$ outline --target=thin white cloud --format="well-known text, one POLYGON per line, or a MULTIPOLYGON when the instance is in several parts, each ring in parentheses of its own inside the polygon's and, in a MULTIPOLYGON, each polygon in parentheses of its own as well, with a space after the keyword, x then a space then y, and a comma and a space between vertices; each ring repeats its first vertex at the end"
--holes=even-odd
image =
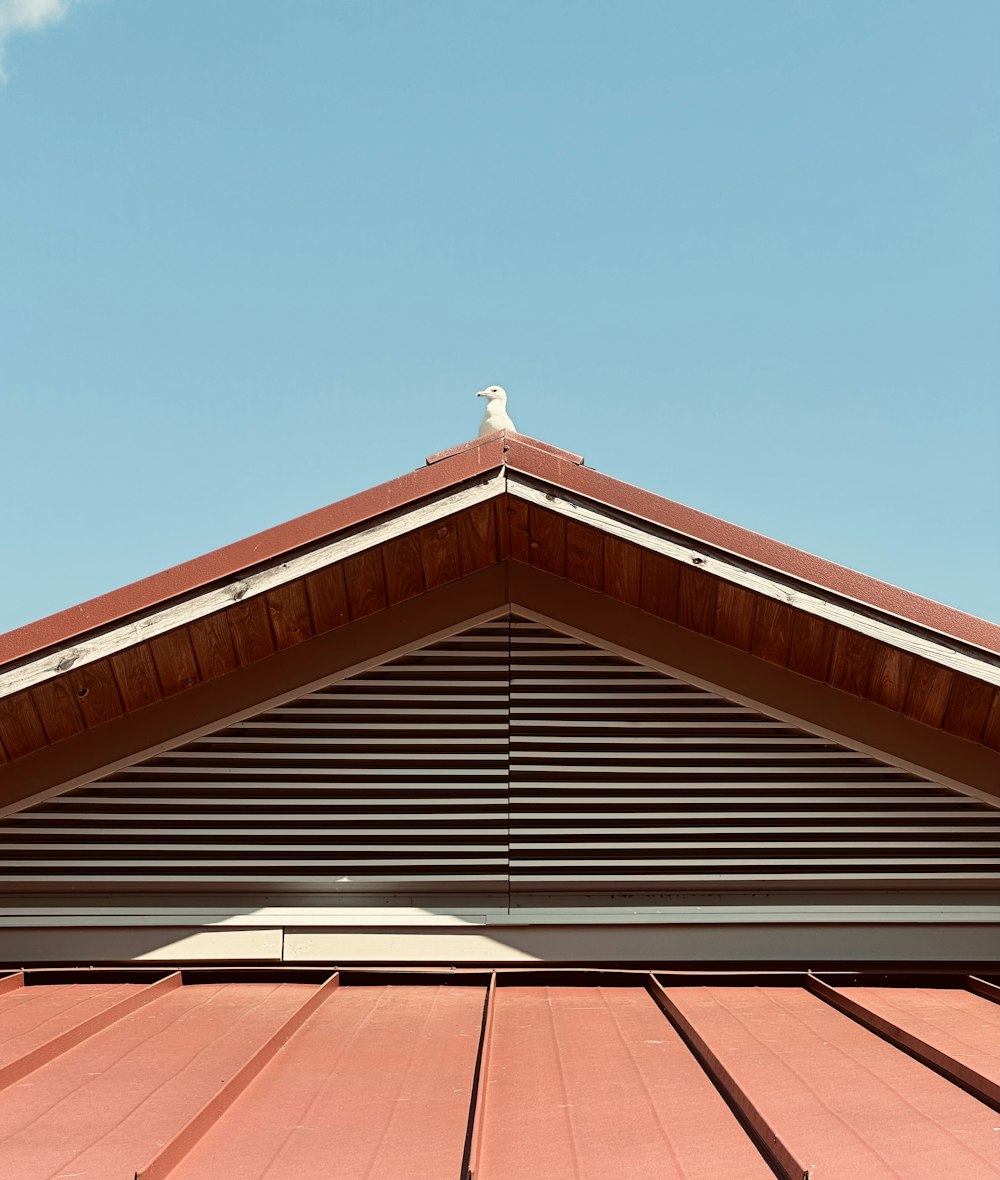
POLYGON ((0 81, 6 80, 6 74, 4 70, 4 54, 6 42, 9 37, 20 32, 36 31, 62 20, 76 0, 0 0, 0 81))

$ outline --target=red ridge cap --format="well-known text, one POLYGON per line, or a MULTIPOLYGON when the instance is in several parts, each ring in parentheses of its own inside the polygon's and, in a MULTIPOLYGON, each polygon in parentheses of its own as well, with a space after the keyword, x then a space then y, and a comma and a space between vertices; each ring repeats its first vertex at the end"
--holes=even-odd
POLYGON ((436 494, 504 465, 502 438, 497 433, 444 468, 425 467, 253 535, 37 621, 0 635, 0 667, 184 596, 268 562, 436 494))
POLYGON ((529 445, 523 445, 519 436, 508 436, 506 461, 509 468, 696 540, 753 563, 765 567, 996 654, 1000 654, 1000 626, 848 568, 587 468, 569 463, 529 445))
POLYGON ((506 450, 508 440, 515 440, 521 445, 530 447, 562 458, 577 465, 583 465, 584 461, 583 457, 526 436, 502 430, 489 434, 427 457, 425 463, 431 465, 479 447, 488 442, 499 438, 503 443, 506 450))

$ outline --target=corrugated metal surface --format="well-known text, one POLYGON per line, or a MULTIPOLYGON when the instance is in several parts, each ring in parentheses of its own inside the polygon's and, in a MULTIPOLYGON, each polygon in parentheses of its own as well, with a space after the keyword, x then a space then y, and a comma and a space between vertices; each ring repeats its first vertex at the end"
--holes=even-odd
POLYGON ((994 882, 1000 874, 1000 810, 534 622, 503 618, 367 671, 15 815, 0 825, 1 879, 12 888, 94 887, 126 882, 205 889, 280 888, 310 891, 539 893, 570 890, 590 894, 724 887, 994 882))
POLYGON ((512 623, 511 696, 511 891, 668 889, 689 885, 793 885, 903 881, 925 879, 996 880, 1000 866, 1000 810, 708 692, 525 620, 512 623))
POLYGON ((995 1073, 1000 1013, 993 984, 961 977, 815 979, 806 975, 689 976, 616 972, 330 972, 230 971, 213 973, 38 971, 0 981, 0 1024, 12 1029, 3 1058, 9 1068, 54 1039, 46 1061, 0 1086, 0 1174, 7 1180, 290 1180, 318 1176, 344 1180, 630 1180, 646 1176, 692 1180, 807 1176, 814 1180, 986 1180, 1000 1176, 1000 1102, 973 1079, 952 1079, 918 1058, 932 1040, 995 1073), (58 1039, 138 991, 152 993, 146 1002, 70 1045, 58 1039), (917 1037, 909 1052, 869 1026, 888 1011, 917 1037), (858 1009, 852 1017, 836 1007, 845 995, 858 1009))

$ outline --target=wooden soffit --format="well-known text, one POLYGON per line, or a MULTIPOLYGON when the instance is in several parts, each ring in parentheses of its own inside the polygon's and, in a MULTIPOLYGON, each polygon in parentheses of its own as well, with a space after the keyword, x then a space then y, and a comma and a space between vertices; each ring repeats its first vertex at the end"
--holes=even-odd
MULTIPOLYGON (((1000 748, 1000 656, 819 586, 723 551, 567 489, 513 469, 470 466, 462 453, 462 479, 393 513, 354 522, 338 534, 211 583, 186 595, 0 669, 0 767, 0 799, 8 803, 38 794, 37 767, 48 750, 64 749, 50 761, 72 779, 96 769, 93 754, 74 765, 69 751, 104 747, 104 730, 133 734, 124 744, 136 754, 154 732, 179 737, 223 716, 203 702, 258 695, 246 708, 325 675, 335 677, 365 645, 395 634, 396 620, 405 616, 412 642, 482 611, 516 602, 512 581, 520 576, 521 605, 532 607, 521 570, 545 574, 542 611, 560 619, 559 597, 576 601, 583 590, 600 610, 629 620, 637 638, 656 620, 677 637, 700 637, 766 682, 776 674, 801 700, 804 686, 815 685, 826 709, 845 719, 862 704, 884 729, 894 717, 910 751, 928 743, 979 751, 978 789, 1000 791, 995 770, 992 789, 982 783, 1000 748)), ((538 460, 606 481, 549 449, 538 460)), ((641 658, 650 638, 622 644, 641 658)), ((706 677, 724 692, 728 684, 706 677)))

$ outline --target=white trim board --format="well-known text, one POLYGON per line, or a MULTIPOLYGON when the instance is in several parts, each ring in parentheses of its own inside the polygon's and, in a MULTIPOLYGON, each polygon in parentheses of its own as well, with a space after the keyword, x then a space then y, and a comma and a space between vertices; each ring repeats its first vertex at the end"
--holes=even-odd
POLYGON ((687 926, 807 924, 978 925, 1000 926, 1000 906, 941 905, 937 906, 791 906, 732 905, 707 907, 668 907, 627 910, 617 907, 592 909, 489 911, 472 914, 397 913, 379 908, 366 914, 343 912, 331 907, 301 908, 290 910, 268 907, 252 913, 204 909, 148 910, 134 913, 105 910, 50 909, 0 912, 0 929, 125 928, 153 927, 306 929, 327 931, 369 929, 425 929, 551 926, 687 926))
POLYGON ((508 615, 510 608, 505 605, 499 608, 494 607, 427 634, 409 643, 396 646, 371 657, 272 697, 259 701, 248 707, 137 751, 20 800, 0 807, 0 819, 97 780, 116 771, 136 764, 165 751, 172 750, 186 743, 333 684, 476 626, 508 615))
POLYGON ((978 655, 929 638, 918 625, 909 626, 892 616, 874 617, 869 612, 877 608, 859 609, 809 588, 809 583, 787 576, 787 581, 776 575, 769 575, 737 559, 721 556, 707 545, 703 548, 661 536, 626 522, 585 500, 565 494, 555 495, 508 473, 507 488, 509 494, 573 520, 586 524, 636 545, 793 607, 947 667, 1000 687, 1000 656, 978 655))
POLYGON ((28 660, 0 674, 0 697, 9 696, 71 670, 92 663, 240 602, 259 595, 462 510, 501 495, 507 486, 503 469, 498 474, 449 495, 395 515, 372 526, 257 571, 109 629, 28 660))
POLYGON ((489 478, 331 542, 167 606, 75 642, 69 642, 0 673, 0 699, 214 613, 243 600, 257 596, 406 533, 507 492, 519 498, 735 584, 1000 688, 1000 656, 971 652, 943 640, 930 639, 926 629, 840 597, 794 577, 765 573, 749 563, 721 555, 711 547, 680 541, 623 521, 614 511, 604 511, 590 501, 566 493, 554 494, 526 481, 505 468, 489 478))

